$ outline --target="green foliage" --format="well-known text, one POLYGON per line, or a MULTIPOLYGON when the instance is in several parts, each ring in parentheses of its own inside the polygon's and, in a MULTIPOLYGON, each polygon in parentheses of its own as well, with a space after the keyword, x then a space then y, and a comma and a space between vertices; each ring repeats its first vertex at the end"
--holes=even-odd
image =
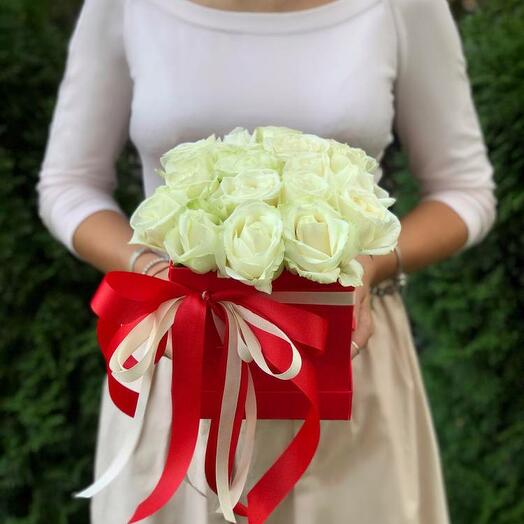
MULTIPOLYGON (((87 502, 71 498, 72 492, 87 485, 91 477, 100 387, 104 371, 96 340, 95 318, 89 309, 89 301, 101 275, 66 252, 62 245, 50 238, 37 216, 35 185, 44 150, 58 83, 63 71, 67 39, 79 5, 79 1, 69 2, 3 0, 0 13, 0 84, 1 88, 0 121, 0 282, 1 301, 0 372, 1 421, 0 430, 0 522, 7 524, 78 523, 87 522, 87 502)), ((140 187, 137 177, 128 166, 130 157, 127 153, 122 160, 123 181, 117 197, 129 211, 137 204, 140 187)))
MULTIPOLYGON (((90 483, 101 380, 104 372, 96 341, 94 316, 87 307, 101 275, 67 253, 46 231, 37 217, 35 187, 57 89, 63 69, 67 39, 81 0, 4 0, 0 8, 0 159, 0 314, 3 319, 0 340, 0 412, 0 522, 10 524, 87 523, 87 503, 70 498, 72 492, 90 483)), ((524 335, 520 326, 523 306, 520 254, 524 252, 524 192, 518 176, 523 172, 524 81, 524 8, 520 0, 490 0, 477 13, 463 15, 460 21, 476 102, 497 177, 498 217, 497 226, 482 245, 413 276, 407 297, 425 376, 442 447, 449 496, 454 524, 517 524, 524 521, 523 486, 523 459, 519 448, 524 439, 524 404, 521 393, 524 335)), ((132 150, 122 155, 118 199, 129 213, 139 200, 141 187, 132 150)), ((399 153, 393 155, 401 213, 416 203, 416 190, 399 153)))
MULTIPOLYGON (((496 172, 498 215, 495 227, 482 244, 412 276, 407 301, 421 356, 424 375, 441 444, 449 498, 454 523, 497 524, 516 524, 524 521, 524 460, 521 452, 524 439, 524 401, 522 395, 522 373, 524 369, 524 331, 522 325, 524 309, 522 258, 524 251, 524 189, 521 178, 524 171, 524 4, 519 0, 489 0, 476 13, 461 16, 460 26, 475 100, 489 150, 496 172)), ((405 170, 400 169, 393 178, 400 189, 400 208, 405 212, 414 202, 414 184, 405 170)))

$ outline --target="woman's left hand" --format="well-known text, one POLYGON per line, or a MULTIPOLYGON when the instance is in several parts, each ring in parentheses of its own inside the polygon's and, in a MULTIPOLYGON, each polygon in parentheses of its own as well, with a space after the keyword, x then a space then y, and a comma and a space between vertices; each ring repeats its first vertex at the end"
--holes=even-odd
POLYGON ((357 258, 364 268, 363 285, 355 288, 355 299, 354 316, 355 328, 353 332, 352 339, 358 348, 353 344, 351 346, 351 358, 357 356, 365 347, 374 330, 371 306, 371 295, 370 288, 373 283, 375 268, 373 260, 370 256, 362 256, 357 258))

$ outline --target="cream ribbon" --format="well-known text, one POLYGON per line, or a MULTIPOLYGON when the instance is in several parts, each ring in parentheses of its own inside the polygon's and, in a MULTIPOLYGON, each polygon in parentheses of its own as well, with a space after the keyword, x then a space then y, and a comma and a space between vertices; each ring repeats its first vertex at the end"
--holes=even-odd
POLYGON ((109 364, 110 369, 114 377, 122 383, 140 382, 138 400, 132 425, 118 453, 106 471, 92 484, 83 490, 74 494, 74 498, 90 498, 99 492, 112 482, 121 472, 134 452, 141 433, 155 368, 154 359, 158 344, 167 331, 168 337, 165 354, 172 355, 172 344, 170 328, 183 297, 163 302, 157 310, 149 314, 139 323, 135 326, 121 342, 113 354, 109 364), (127 369, 123 365, 132 354, 139 361, 133 368, 127 369), (141 357, 139 353, 145 342, 146 347, 141 357))
MULTIPOLYGON (((255 391, 251 371, 247 367, 248 381, 245 410, 246 430, 236 470, 230 485, 228 472, 229 450, 240 386, 242 360, 247 363, 255 361, 260 369, 277 379, 290 380, 300 373, 302 361, 299 351, 286 334, 274 324, 244 307, 229 301, 218 302, 225 312, 229 328, 225 382, 218 431, 216 461, 216 479, 219 504, 216 511, 221 512, 227 521, 236 523, 233 509, 240 499, 246 483, 254 447, 257 415, 255 391), (264 357, 261 346, 250 325, 279 338, 286 342, 291 352, 291 364, 283 373, 273 373, 264 357)), ((149 314, 136 325, 121 342, 110 359, 109 368, 116 379, 125 384, 139 382, 139 395, 133 425, 117 455, 106 471, 93 484, 73 495, 78 498, 90 498, 106 487, 120 474, 135 450, 142 430, 155 367, 154 361, 157 348, 164 335, 168 333, 166 356, 172 356, 171 326, 174 322, 178 309, 185 296, 162 302, 157 310, 149 314), (139 361, 131 368, 127 369, 124 364, 131 355, 139 361)), ((304 292, 275 292, 271 296, 283 303, 337 305, 351 305, 354 301, 354 293, 304 292)), ((219 318, 212 313, 219 333, 224 340, 224 329, 219 318)), ((202 494, 206 495, 191 482, 186 473, 186 481, 202 494)))
POLYGON ((282 380, 290 380, 300 372, 302 360, 298 349, 282 330, 272 323, 242 306, 225 300, 221 304, 227 316, 229 328, 228 339, 228 351, 223 398, 221 406, 217 442, 216 467, 216 480, 219 503, 218 509, 227 521, 236 522, 233 509, 239 500, 244 489, 254 446, 254 440, 256 424, 256 400, 251 372, 248 366, 248 387, 246 399, 246 432, 237 470, 230 486, 228 472, 229 449, 239 392, 241 375, 241 360, 248 362, 254 361, 265 373, 282 380), (263 355, 260 343, 248 324, 250 324, 285 341, 291 349, 291 362, 287 370, 281 373, 273 373, 263 355))

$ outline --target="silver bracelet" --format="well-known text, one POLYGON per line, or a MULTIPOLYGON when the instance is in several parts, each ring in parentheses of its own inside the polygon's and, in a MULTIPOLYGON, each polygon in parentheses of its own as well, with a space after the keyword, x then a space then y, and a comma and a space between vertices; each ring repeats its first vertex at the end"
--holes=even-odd
POLYGON ((400 249, 397 244, 394 249, 397 261, 397 269, 395 275, 389 279, 382 285, 375 286, 370 290, 373 295, 382 296, 399 292, 401 293, 407 285, 408 276, 405 272, 402 263, 402 258, 400 249))
POLYGON ((153 252, 150 248, 146 247, 141 247, 134 250, 129 259, 128 266, 128 270, 132 272, 134 271, 134 268, 137 260, 143 253, 148 252, 153 252))
POLYGON ((407 284, 408 276, 403 267, 402 262, 401 252, 398 244, 394 247, 394 251, 397 257, 397 272, 395 276, 395 280, 399 283, 398 284, 401 291, 407 284))
POLYGON ((164 262, 168 260, 167 255, 165 256, 159 256, 146 264, 142 271, 142 274, 147 274, 148 271, 154 266, 162 262, 164 262))

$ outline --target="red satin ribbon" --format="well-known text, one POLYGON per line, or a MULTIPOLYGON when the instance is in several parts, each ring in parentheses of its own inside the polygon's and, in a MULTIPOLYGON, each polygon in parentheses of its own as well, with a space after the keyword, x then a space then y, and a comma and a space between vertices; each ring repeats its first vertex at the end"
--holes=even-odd
MULTIPOLYGON (((166 504, 183 480, 191 461, 196 444, 200 419, 203 359, 206 342, 206 326, 208 309, 212 309, 224 319, 218 301, 229 301, 243 306, 278 326, 297 346, 319 353, 324 351, 327 325, 323 318, 310 312, 274 301, 270 296, 232 280, 192 274, 190 286, 176 282, 177 272, 170 270, 170 281, 130 272, 114 271, 106 274, 91 300, 91 308, 99 317, 97 328, 98 339, 106 362, 110 395, 116 406, 127 415, 134 416, 139 395, 121 384, 113 377, 109 368, 109 361, 120 343, 133 327, 167 300, 183 297, 171 327, 173 344, 171 396, 172 408, 172 425, 166 462, 159 481, 149 496, 139 504, 129 523, 137 522, 153 514, 166 504)), ((292 382, 303 394, 309 403, 309 410, 302 426, 287 448, 247 495, 248 506, 238 503, 235 509, 236 514, 247 516, 249 524, 262 524, 299 480, 313 457, 318 445, 320 432, 319 411, 315 373, 306 353, 302 352, 302 369, 292 382)), ((251 326, 261 345, 268 363, 278 372, 284 371, 289 364, 289 354, 282 340, 251 326)), ((241 423, 244 414, 247 386, 247 367, 256 365, 243 362, 241 385, 229 455, 229 471, 231 476, 241 423)), ((206 477, 211 488, 216 491, 215 462, 219 414, 212 419, 206 452, 206 477)), ((167 333, 159 344, 155 357, 155 364, 163 356, 166 347, 167 333)), ((225 371, 227 351, 223 350, 221 371, 225 371)), ((125 365, 130 368, 137 363, 131 356, 125 365)))

